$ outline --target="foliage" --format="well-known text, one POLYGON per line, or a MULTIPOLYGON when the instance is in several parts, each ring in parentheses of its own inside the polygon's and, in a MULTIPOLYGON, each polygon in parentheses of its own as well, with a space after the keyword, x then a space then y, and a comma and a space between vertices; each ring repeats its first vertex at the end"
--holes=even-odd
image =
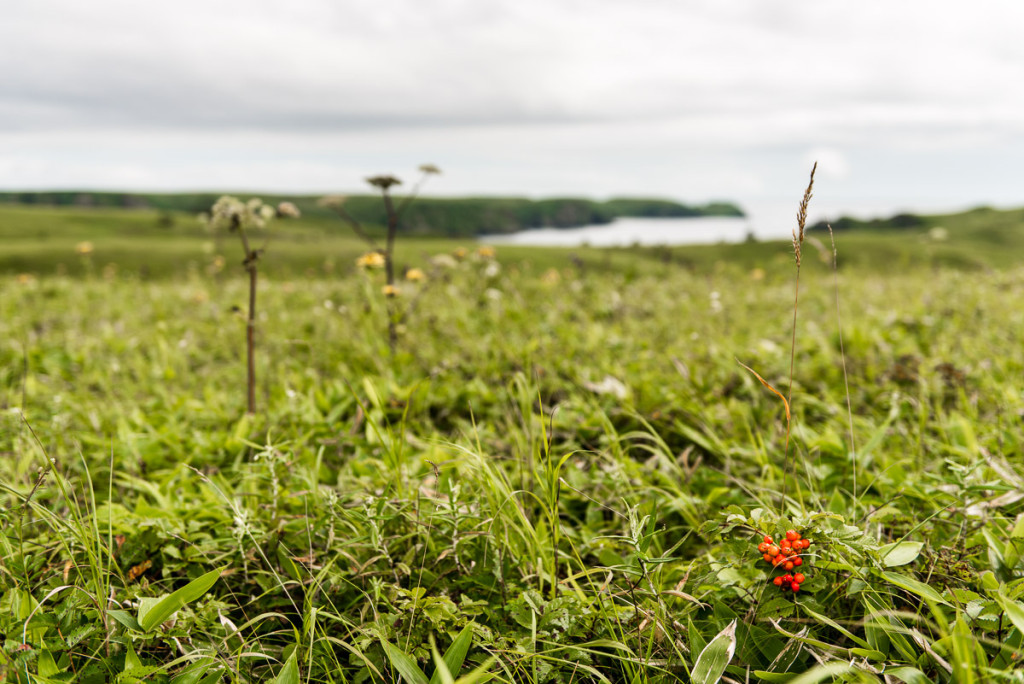
MULTIPOLYGON (((590 253, 573 262, 565 251, 498 251, 498 262, 469 254, 436 260, 390 360, 380 333, 381 296, 366 297, 367 278, 343 272, 273 270, 271 256, 289 252, 288 236, 274 245, 261 292, 259 392, 265 413, 246 417, 237 402, 240 314, 249 284, 229 271, 196 267, 144 281, 125 266, 106 276, 107 242, 102 234, 70 240, 67 260, 94 259, 95 269, 0 279, 0 446, 5 464, 0 477, 0 675, 10 681, 294 682, 491 681, 523 682, 712 680, 720 666, 732 681, 1017 681, 1024 638, 1024 491, 1021 372, 1024 367, 1024 270, 963 271, 925 260, 885 273, 842 262, 838 275, 854 428, 850 438, 830 272, 817 268, 806 243, 792 400, 794 469, 783 500, 783 407, 737 359, 780 388, 789 373, 792 256, 775 259, 771 245, 741 246, 761 261, 716 263, 723 251, 681 250, 691 267, 641 251, 590 253), (778 594, 755 540, 791 527, 813 540, 806 583, 798 594, 778 594), (92 239, 94 252, 75 256, 73 245, 92 239)), ((168 250, 186 237, 164 230, 168 250)))

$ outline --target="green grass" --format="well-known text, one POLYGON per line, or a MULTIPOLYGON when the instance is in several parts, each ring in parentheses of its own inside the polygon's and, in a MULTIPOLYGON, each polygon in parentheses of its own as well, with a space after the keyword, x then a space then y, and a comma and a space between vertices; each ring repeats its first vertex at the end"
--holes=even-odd
POLYGON ((742 360, 783 392, 788 384, 793 265, 782 243, 618 251, 499 249, 499 268, 474 254, 446 268, 428 260, 460 244, 442 240, 399 240, 399 262, 428 270, 426 284, 404 284, 398 353, 388 356, 380 274, 354 271, 361 245, 332 223, 305 220, 276 228, 259 289, 258 415, 245 416, 244 309, 247 293, 234 242, 218 243, 183 218, 171 230, 155 226, 155 214, 3 209, 0 218, 5 247, 0 276, 0 624, 2 681, 353 682, 429 681, 615 682, 759 681, 1018 681, 1024 631, 1024 480, 1023 309, 1019 211, 928 218, 920 229, 839 235, 839 290, 854 432, 849 432, 832 274, 806 243, 793 394, 793 472, 784 467, 785 426, 781 403, 736 362, 742 360), (761 536, 791 527, 812 539, 800 594, 780 594, 756 548, 761 536), (73 250, 84 239, 95 245, 84 262, 73 250), (950 231, 945 242, 927 237, 937 224, 950 231), (210 268, 219 253, 228 257, 223 271, 210 268))

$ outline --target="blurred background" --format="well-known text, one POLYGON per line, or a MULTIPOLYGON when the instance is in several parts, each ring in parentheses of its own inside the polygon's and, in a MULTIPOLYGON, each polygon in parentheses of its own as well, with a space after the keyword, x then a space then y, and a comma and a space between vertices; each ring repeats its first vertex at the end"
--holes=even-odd
POLYGON ((733 202, 747 215, 729 230, 765 237, 788 234, 811 164, 818 161, 819 192, 811 207, 811 219, 962 210, 979 205, 1010 207, 1023 203, 1018 161, 1024 156, 1024 72, 1024 4, 985 0, 969 4, 928 0, 857 5, 831 0, 797 3, 774 0, 641 1, 577 0, 325 0, 141 3, 124 0, 42 0, 7 5, 0 32, 0 190, 224 191, 314 193, 361 191, 366 174, 404 171, 426 161, 442 166, 445 175, 429 187, 429 196, 656 197, 690 203, 733 202))

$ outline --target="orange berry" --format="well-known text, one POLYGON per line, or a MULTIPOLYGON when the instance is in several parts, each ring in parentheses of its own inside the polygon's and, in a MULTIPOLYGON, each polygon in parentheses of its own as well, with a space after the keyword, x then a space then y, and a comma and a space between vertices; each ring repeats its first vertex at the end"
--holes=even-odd
POLYGON ((781 550, 776 546, 772 545, 768 547, 766 552, 772 556, 778 556, 781 550))
POLYGON ((805 549, 809 547, 811 543, 811 541, 807 539, 803 539, 802 541, 802 545, 805 549))
POLYGON ((790 561, 786 561, 783 566, 785 570, 792 570, 794 566, 794 563, 790 561))
POLYGON ((783 578, 781 577, 775 577, 773 581, 776 586, 781 586, 783 582, 783 578))
POLYGON ((793 545, 792 544, 789 539, 785 539, 780 542, 779 546, 784 549, 789 548, 793 545))
POLYGON ((792 575, 787 574, 783 576, 782 575, 781 580, 783 582, 790 583, 794 579, 792 575))
POLYGON ((793 578, 793 581, 797 582, 802 584, 805 580, 805 576, 801 573, 797 573, 793 578))
POLYGON ((766 551, 767 545, 768 544, 762 543, 757 546, 759 552, 763 553, 766 551))
POLYGON ((795 530, 789 529, 791 530, 787 530, 786 535, 785 534, 787 540, 792 541, 799 539, 799 534, 795 530))
POLYGON ((796 582, 793 582, 790 586, 793 592, 798 592, 800 588, 800 584, 796 582))
POLYGON ((763 538, 763 540, 766 544, 770 544, 774 542, 771 536, 765 535, 763 538))
POLYGON ((792 560, 792 562, 794 566, 798 566, 802 565, 803 562, 801 558, 797 557, 792 560))
POLYGON ((772 557, 766 553, 763 555, 763 559, 767 562, 772 562, 772 557))

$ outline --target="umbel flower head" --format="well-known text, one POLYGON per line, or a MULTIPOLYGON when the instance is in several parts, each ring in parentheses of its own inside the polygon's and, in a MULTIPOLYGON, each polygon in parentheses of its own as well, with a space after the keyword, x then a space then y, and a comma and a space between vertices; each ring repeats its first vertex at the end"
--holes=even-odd
POLYGON ((240 228, 263 228, 268 221, 277 215, 275 208, 269 205, 265 205, 260 199, 254 198, 244 202, 232 196, 221 196, 212 207, 209 215, 204 214, 200 216, 201 220, 213 229, 225 229, 232 231, 240 228))
POLYGON ((347 199, 345 196, 339 195, 329 195, 321 198, 317 201, 318 206, 334 209, 340 209, 345 203, 347 199))
POLYGON ((366 180, 370 185, 381 189, 382 190, 386 190, 395 185, 401 185, 401 180, 391 175, 379 175, 367 178, 366 180))

